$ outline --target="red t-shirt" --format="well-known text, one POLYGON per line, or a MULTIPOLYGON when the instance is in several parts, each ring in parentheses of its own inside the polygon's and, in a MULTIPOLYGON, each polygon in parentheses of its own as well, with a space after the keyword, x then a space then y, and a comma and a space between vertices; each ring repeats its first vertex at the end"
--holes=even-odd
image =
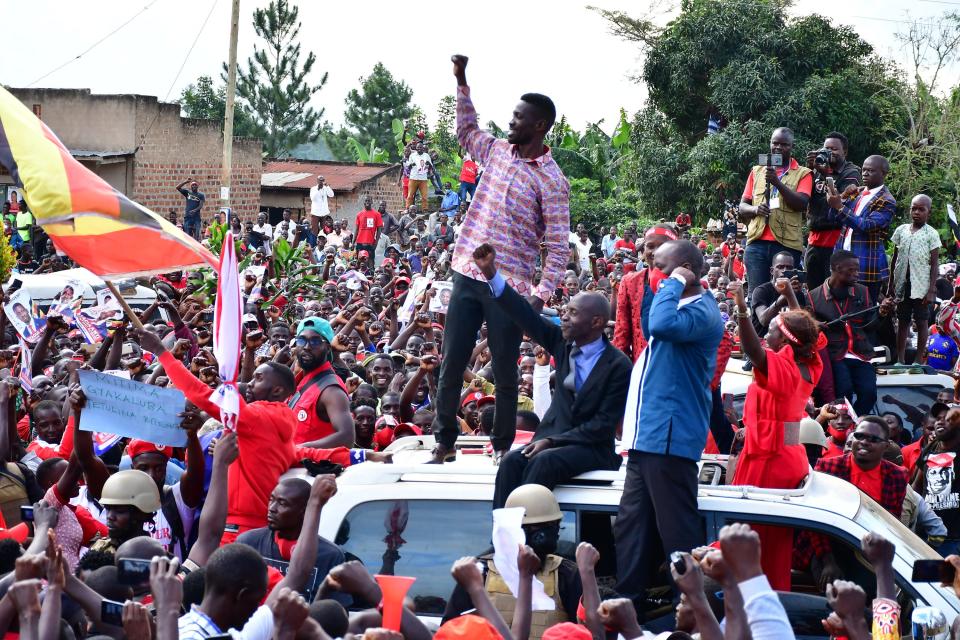
POLYGON ((636 251, 635 243, 622 239, 621 239, 616 242, 614 246, 615 250, 622 249, 627 249, 632 252, 636 251))
POLYGON ((922 449, 923 442, 922 439, 911 444, 904 446, 901 450, 904 462, 904 466, 912 473, 918 459, 919 459, 922 449))
MULTIPOLYGON (((809 197, 812 193, 813 183, 813 174, 809 173, 802 178, 798 184, 796 191, 799 194, 804 194, 809 197)), ((754 173, 752 170, 749 175, 742 195, 742 199, 750 199, 752 202, 754 185, 754 173)), ((769 226, 765 225, 763 233, 758 240, 777 241, 769 226)), ((791 158, 788 170, 793 170, 799 168, 799 165, 795 159, 791 158)))
POLYGON ((882 483, 880 465, 878 465, 873 469, 868 471, 861 469, 855 462, 851 466, 851 476, 850 481, 862 491, 876 501, 880 502, 882 491, 882 483))
POLYGON ((821 247, 833 248, 843 231, 842 229, 836 229, 834 230, 828 230, 810 231, 808 243, 812 246, 821 247))
POLYGON ((374 210, 362 210, 357 214, 356 221, 356 227, 357 231, 356 244, 372 245, 376 239, 376 233, 379 228, 383 227, 383 222, 380 213, 374 210))
POLYGON ((475 183, 478 169, 478 165, 472 160, 468 160, 463 162, 461 173, 459 178, 461 182, 471 183, 475 183))

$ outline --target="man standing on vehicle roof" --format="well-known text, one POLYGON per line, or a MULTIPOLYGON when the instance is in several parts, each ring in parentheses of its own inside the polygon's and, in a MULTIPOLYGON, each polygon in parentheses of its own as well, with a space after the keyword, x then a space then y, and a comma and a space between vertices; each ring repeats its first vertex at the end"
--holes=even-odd
POLYGON ((476 335, 485 319, 490 334, 497 337, 490 344, 496 388, 496 409, 491 439, 496 463, 508 451, 514 439, 518 388, 517 358, 523 331, 491 299, 489 287, 473 260, 474 249, 488 243, 496 249, 503 278, 521 295, 525 295, 538 313, 552 296, 565 268, 569 254, 569 184, 543 141, 557 117, 555 105, 546 95, 525 93, 513 112, 506 141, 480 130, 464 72, 469 59, 457 54, 452 59, 457 85, 457 134, 461 146, 486 169, 466 215, 452 258, 453 290, 446 318, 434 427, 437 442, 432 462, 441 463, 452 454, 457 434, 456 408, 461 394, 464 372, 476 341, 476 335), (532 257, 540 255, 542 242, 547 250, 539 283, 534 284, 535 266, 532 257))

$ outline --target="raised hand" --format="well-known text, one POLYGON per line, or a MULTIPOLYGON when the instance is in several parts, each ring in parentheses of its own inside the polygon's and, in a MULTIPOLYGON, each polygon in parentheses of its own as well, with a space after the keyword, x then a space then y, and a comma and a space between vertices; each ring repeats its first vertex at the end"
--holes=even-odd
POLYGON ((482 573, 477 565, 477 561, 475 557, 462 557, 453 563, 451 573, 457 583, 464 587, 468 592, 472 589, 483 589, 484 586, 482 573))
POLYGON ((534 575, 539 571, 541 563, 538 557, 531 547, 524 545, 519 545, 518 557, 517 559, 519 572, 521 576, 530 576, 534 575))
POLYGON ((451 58, 453 65, 453 73, 458 82, 458 85, 466 85, 465 71, 468 61, 468 57, 460 54, 454 54, 451 58))
POLYGON ((719 537, 723 557, 726 563, 735 579, 739 583, 762 574, 760 559, 760 540, 758 534, 745 524, 738 523, 725 526, 721 529, 719 537))
POLYGON ((473 254, 474 262, 487 280, 491 280, 495 275, 497 271, 496 264, 496 251, 491 245, 484 243, 475 249, 473 254))

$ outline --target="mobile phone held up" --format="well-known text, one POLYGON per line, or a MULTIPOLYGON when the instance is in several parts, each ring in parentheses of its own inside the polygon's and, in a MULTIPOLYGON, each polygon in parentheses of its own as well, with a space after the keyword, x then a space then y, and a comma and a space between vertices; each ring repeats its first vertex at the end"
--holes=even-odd
POLYGON ((101 603, 101 619, 102 623, 119 627, 123 627, 122 615, 123 603, 111 600, 103 599, 101 603))
POLYGON ((117 561, 118 577, 118 581, 122 584, 132 586, 141 585, 150 581, 150 560, 124 558, 117 561))
POLYGON ((913 566, 912 577, 912 582, 932 582, 952 584, 955 577, 955 569, 953 565, 943 560, 916 560, 913 566))

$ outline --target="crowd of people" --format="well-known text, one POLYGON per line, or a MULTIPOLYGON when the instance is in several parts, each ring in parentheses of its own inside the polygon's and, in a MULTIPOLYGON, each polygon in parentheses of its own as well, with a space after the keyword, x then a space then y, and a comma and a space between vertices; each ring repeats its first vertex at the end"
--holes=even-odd
MULTIPOLYGON (((189 178, 177 187, 186 200, 182 222, 173 210, 169 220, 199 240, 230 227, 255 271, 245 271, 239 419, 226 429, 210 393, 221 382, 213 349, 213 309, 196 274, 176 271, 145 280, 158 297, 133 323, 120 322, 92 349, 67 318, 47 314, 39 340, 23 343, 8 318, 0 315, 0 456, 6 468, 0 472, 0 627, 27 637, 238 638, 643 638, 651 588, 666 570, 678 599, 671 638, 792 638, 794 633, 777 593, 790 591, 792 571, 806 572, 820 586, 833 612, 823 621, 826 635, 891 639, 907 629, 893 580, 893 544, 879 530, 862 539, 862 554, 875 572, 875 592, 823 536, 764 524, 726 526, 710 541, 697 506, 698 462, 705 452, 727 455, 726 484, 793 490, 809 482, 810 467, 853 484, 960 569, 960 406, 947 386, 926 404, 878 395, 873 357, 881 346, 899 363, 931 366, 955 376, 960 326, 956 265, 941 263, 941 238, 928 222, 934 202, 922 193, 911 198, 908 222, 895 226, 896 202, 883 182, 890 168, 883 156, 867 156, 861 169, 847 159, 847 139, 835 131, 798 163, 790 129, 778 128, 770 138, 770 161, 750 170, 740 204, 723 212, 721 240, 713 247, 685 212, 645 229, 630 222, 602 229, 570 228, 567 181, 543 141, 557 114, 550 98, 525 93, 513 112, 506 140, 479 129, 462 56, 455 56, 458 138, 465 157, 458 187, 440 182, 428 138, 416 134, 403 155, 401 185, 406 208, 394 213, 368 197, 352 221, 331 215, 335 193, 320 175, 302 221, 285 211, 279 224, 204 213, 205 196, 189 178), (450 569, 456 583, 441 627, 433 633, 406 607, 398 630, 383 629, 385 598, 367 568, 317 533, 321 509, 337 491, 336 474, 353 465, 391 462, 390 443, 409 435, 433 435, 432 464, 456 461, 459 435, 487 436, 496 473, 492 508, 522 507, 525 542, 515 558, 520 587, 511 589, 493 558, 462 558, 450 569), (87 400, 78 378, 83 370, 121 371, 133 381, 180 390, 188 400, 181 416, 187 444, 179 449, 125 437, 104 449, 79 425, 87 400), (614 527, 616 585, 597 585, 598 550, 582 542, 571 559, 556 554, 562 514, 551 489, 584 472, 623 468, 626 479, 614 527), (279 241, 305 245, 322 293, 294 288, 273 269, 272 252, 279 241), (733 356, 754 376, 740 412, 728 402, 721 380, 733 356), (557 607, 547 614, 533 606, 534 577, 548 587, 557 607), (280 477, 302 466, 314 480, 280 477), (875 416, 878 401, 900 409, 875 416)), ((71 265, 27 218, 23 201, 3 207, 7 237, 18 252, 17 272, 55 274, 71 265)))

